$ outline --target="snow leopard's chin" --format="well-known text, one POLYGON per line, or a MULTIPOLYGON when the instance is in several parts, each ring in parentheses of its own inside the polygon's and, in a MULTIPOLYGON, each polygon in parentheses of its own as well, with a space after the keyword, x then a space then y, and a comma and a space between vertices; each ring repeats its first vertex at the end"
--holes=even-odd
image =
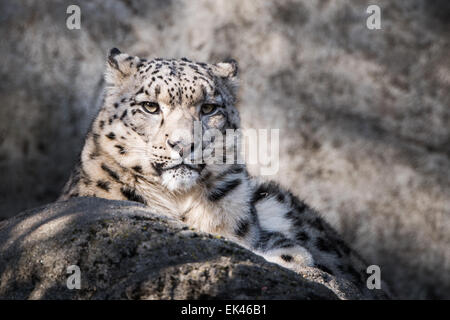
POLYGON ((172 169, 165 170, 161 175, 161 179, 162 185, 172 192, 176 191, 180 191, 180 192, 189 190, 198 183, 199 176, 200 176, 198 172, 184 166, 183 166, 172 169))

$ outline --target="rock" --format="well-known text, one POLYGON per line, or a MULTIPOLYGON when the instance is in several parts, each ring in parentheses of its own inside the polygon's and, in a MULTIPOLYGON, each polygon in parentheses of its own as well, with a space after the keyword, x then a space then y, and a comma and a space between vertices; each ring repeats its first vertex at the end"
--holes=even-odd
MULTIPOLYGON (((102 88, 102 75, 108 50, 115 46, 131 54, 153 57, 188 57, 195 60, 213 62, 232 57, 238 60, 241 78, 240 109, 243 125, 248 128, 280 128, 280 170, 275 176, 266 177, 280 182, 321 212, 327 221, 372 264, 380 266, 383 277, 401 298, 450 298, 450 134, 450 37, 449 20, 450 4, 448 0, 377 1, 381 9, 381 30, 366 29, 367 9, 372 1, 308 1, 304 0, 260 1, 220 0, 211 5, 208 0, 148 1, 141 0, 93 1, 81 3, 81 30, 66 29, 66 8, 74 2, 67 0, 53 2, 0 0, 0 102, 0 181, 9 181, 0 185, 0 215, 8 216, 55 200, 75 163, 87 128, 97 110, 102 88)), ((252 172, 259 174, 257 166, 252 172)))
POLYGON ((151 212, 141 204, 125 201, 116 201, 94 198, 76 198, 65 202, 58 202, 36 209, 27 211, 15 217, 0 223, 0 299, 336 299, 340 298, 349 299, 372 298, 360 294, 353 286, 314 268, 308 268, 300 275, 274 264, 227 240, 191 230, 179 222, 151 212), (67 268, 72 265, 79 266, 81 274, 81 289, 68 290, 67 285, 67 268))

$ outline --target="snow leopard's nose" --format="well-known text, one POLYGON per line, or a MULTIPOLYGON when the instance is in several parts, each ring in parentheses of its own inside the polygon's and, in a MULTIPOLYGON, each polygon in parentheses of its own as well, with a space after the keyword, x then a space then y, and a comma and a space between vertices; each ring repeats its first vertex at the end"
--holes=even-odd
POLYGON ((182 142, 179 140, 174 142, 169 139, 167 139, 167 144, 169 147, 180 155, 180 157, 182 157, 184 152, 183 153, 182 142))
POLYGON ((167 141, 168 146, 172 148, 173 149, 178 145, 182 142, 181 141, 177 141, 173 142, 169 139, 167 141))
POLYGON ((183 155, 188 155, 193 151, 195 146, 194 143, 188 143, 186 144, 179 140, 174 142, 169 139, 167 141, 167 145, 172 149, 177 152, 181 156, 179 157, 183 157, 183 155))

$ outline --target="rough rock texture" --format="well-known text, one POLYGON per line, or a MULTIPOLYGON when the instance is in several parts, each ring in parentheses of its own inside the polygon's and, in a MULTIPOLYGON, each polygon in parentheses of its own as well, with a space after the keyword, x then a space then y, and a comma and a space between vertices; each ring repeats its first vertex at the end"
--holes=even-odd
POLYGON ((78 1, 82 12, 82 30, 68 30, 65 26, 66 8, 75 1, 0 1, 0 180, 9 182, 0 184, 0 216, 10 216, 22 210, 54 200, 66 179, 80 149, 85 131, 97 109, 105 57, 108 49, 115 46, 129 53, 144 56, 187 57, 210 62, 233 56, 239 61, 242 79, 241 110, 244 126, 260 128, 280 128, 280 172, 269 178, 280 181, 319 210, 368 261, 381 267, 383 277, 402 298, 450 298, 450 51, 450 2, 446 0, 375 1, 382 9, 382 30, 372 31, 366 28, 366 7, 374 2, 369 0, 315 1, 246 1, 232 0, 208 1, 166 0, 78 1))
POLYGON ((0 224, 0 299, 339 299, 368 299, 376 296, 362 295, 350 284, 313 268, 306 268, 301 275, 268 262, 245 249, 226 240, 190 230, 179 222, 152 213, 141 204, 125 201, 114 201, 95 198, 77 198, 66 202, 56 203, 25 212, 0 224), (66 284, 68 276, 67 267, 71 265, 79 265, 81 273, 81 290, 69 290, 66 284))

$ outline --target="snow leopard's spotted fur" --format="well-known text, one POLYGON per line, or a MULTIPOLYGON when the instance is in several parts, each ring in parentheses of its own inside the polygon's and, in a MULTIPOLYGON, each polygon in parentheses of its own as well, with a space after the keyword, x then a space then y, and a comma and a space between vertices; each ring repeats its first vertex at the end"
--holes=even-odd
POLYGON ((215 128, 223 132, 227 129, 239 127, 239 117, 235 104, 235 97, 237 64, 233 61, 216 64, 195 63, 186 59, 176 60, 156 59, 149 61, 125 54, 114 48, 110 53, 105 77, 106 85, 103 105, 87 136, 80 161, 65 188, 60 200, 81 196, 87 196, 138 201, 167 214, 177 217, 191 226, 206 232, 220 235, 235 241, 271 261, 296 271, 304 267, 316 267, 330 274, 345 278, 360 288, 365 288, 367 275, 365 271, 367 265, 345 244, 331 227, 313 210, 292 194, 273 183, 262 183, 248 175, 245 165, 233 164, 215 164, 171 167, 185 155, 190 153, 193 139, 191 133, 194 120, 201 120, 203 128, 215 128), (199 115, 199 107, 206 102, 221 105, 214 114, 203 116, 199 115), (159 104, 160 114, 150 114, 143 109, 142 104, 145 100, 159 104), (175 134, 176 129, 187 129, 187 135, 175 134), (174 149, 182 156, 173 159, 174 149))

